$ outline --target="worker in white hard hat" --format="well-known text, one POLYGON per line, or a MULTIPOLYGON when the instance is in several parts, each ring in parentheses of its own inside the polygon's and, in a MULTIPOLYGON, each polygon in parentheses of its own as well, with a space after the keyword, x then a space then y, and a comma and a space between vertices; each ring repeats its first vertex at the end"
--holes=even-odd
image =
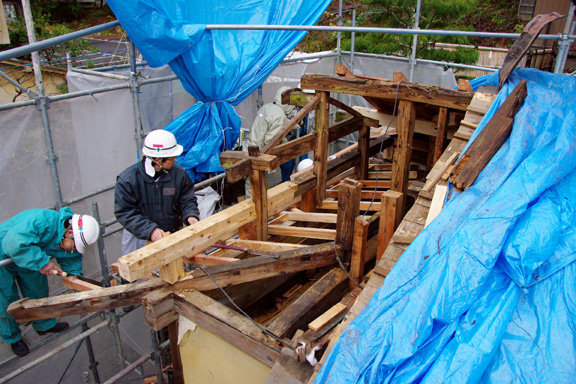
POLYGON ((190 225, 199 221, 200 215, 196 198, 194 194, 194 184, 187 173, 182 167, 175 163, 178 157, 183 151, 183 147, 177 143, 175 136, 169 131, 159 129, 151 132, 146 136, 142 150, 144 159, 126 169, 118 176, 115 191, 115 203, 114 212, 117 219, 124 227, 124 232, 122 242, 122 255, 127 254, 144 246, 147 241, 155 242, 162 238, 166 232, 174 232, 182 228, 184 224, 190 225))
MULTIPOLYGON (((249 146, 256 146, 260 148, 264 147, 280 130, 288 121, 294 111, 295 106, 282 103, 281 99, 282 93, 292 88, 287 86, 284 86, 277 90, 273 103, 266 104, 259 109, 250 131, 246 139, 243 144, 243 150, 247 151, 249 146)), ((294 168, 295 163, 294 159, 280 165, 282 176, 282 181, 287 181, 294 168)), ((247 179, 245 187, 246 197, 248 198, 252 197, 249 179, 247 179)), ((282 142, 289 140, 285 137, 282 142)))
MULTIPOLYGON (((0 260, 9 258, 14 262, 0 268, 0 335, 3 341, 11 345, 12 351, 19 356, 26 356, 29 351, 27 344, 23 341, 19 327, 7 311, 8 305, 20 299, 18 287, 24 298, 37 299, 47 297, 49 293, 47 275, 66 273, 77 275, 82 275, 82 257, 85 247, 96 242, 100 234, 100 228, 96 220, 91 216, 74 214, 68 206, 58 211, 47 209, 33 209, 24 211, 0 224, 0 260), (59 266, 52 262, 51 257, 57 260, 59 266)), ((32 321, 33 327, 39 335, 61 332, 69 328, 69 324, 52 318, 32 321)))

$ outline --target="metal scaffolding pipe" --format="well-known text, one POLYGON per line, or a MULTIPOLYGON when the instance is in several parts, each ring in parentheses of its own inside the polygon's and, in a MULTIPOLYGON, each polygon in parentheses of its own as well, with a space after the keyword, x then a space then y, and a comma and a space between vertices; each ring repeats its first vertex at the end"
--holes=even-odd
MULTIPOLYGON (((31 53, 32 57, 33 67, 38 95, 38 107, 41 112, 47 149, 48 162, 50 166, 55 197, 58 208, 63 207, 63 201, 56 163, 57 159, 54 149, 50 127, 50 120, 48 114, 48 102, 45 95, 43 80, 40 64, 39 55, 37 51, 31 53)), ((30 4, 29 0, 22 0, 22 3, 28 38, 31 45, 36 43, 36 39, 30 4)))
MULTIPOLYGON (((417 55, 418 34, 414 34, 413 37, 412 49, 410 58, 410 62, 409 81, 413 82, 414 68, 417 62, 416 54, 417 55)), ((417 0, 414 28, 416 30, 420 30, 419 25, 421 6, 421 0, 417 0)))
POLYGON ((137 368, 148 360, 152 358, 152 352, 149 352, 141 357, 133 363, 128 366, 118 373, 106 381, 104 384, 111 384, 115 383, 120 379, 125 376, 129 373, 137 368))
POLYGON ((571 3, 570 7, 566 21, 564 30, 564 34, 558 44, 559 46, 559 50, 556 59, 554 73, 563 73, 565 66, 570 47, 573 41, 565 36, 569 35, 574 33, 575 23, 573 20, 574 13, 576 9, 576 5, 573 3, 571 3))
POLYGON ((118 75, 102 72, 91 70, 75 68, 70 68, 69 70, 73 72, 95 76, 97 76, 107 78, 124 81, 129 81, 130 77, 128 76, 118 75))
POLYGON ((109 324, 109 319, 101 322, 92 328, 87 331, 82 333, 67 341, 61 345, 53 349, 49 352, 42 356, 28 363, 16 370, 0 379, 0 382, 6 382, 10 380, 31 368, 37 365, 61 352, 71 346, 76 344, 79 341, 95 333, 109 324))

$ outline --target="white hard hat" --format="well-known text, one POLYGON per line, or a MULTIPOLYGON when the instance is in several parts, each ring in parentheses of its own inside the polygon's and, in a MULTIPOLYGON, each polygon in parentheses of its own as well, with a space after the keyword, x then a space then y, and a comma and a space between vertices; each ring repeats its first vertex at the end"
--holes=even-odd
POLYGON ((77 251, 82 254, 84 254, 85 246, 90 245, 96 242, 99 236, 100 232, 100 228, 98 223, 92 216, 79 214, 74 214, 72 218, 72 226, 75 246, 77 251))
POLYGON ((312 159, 308 158, 307 158, 305 159, 304 159, 299 163, 297 167, 297 171, 299 172, 310 167, 314 164, 314 161, 312 159))
POLYGON ((179 156, 183 151, 183 147, 177 143, 175 136, 171 132, 161 129, 150 132, 146 137, 142 151, 145 156, 152 158, 163 158, 179 156))

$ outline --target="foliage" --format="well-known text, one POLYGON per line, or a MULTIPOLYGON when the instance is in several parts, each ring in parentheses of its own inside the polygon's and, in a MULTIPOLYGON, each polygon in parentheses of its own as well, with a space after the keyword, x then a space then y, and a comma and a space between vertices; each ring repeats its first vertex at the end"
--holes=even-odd
MULTIPOLYGON (((74 31, 61 23, 56 23, 52 21, 52 12, 69 12, 69 16, 75 12, 79 13, 78 4, 71 1, 57 2, 46 0, 31 0, 31 6, 36 40, 39 41, 70 33, 74 31)), ((40 54, 48 61, 52 61, 66 58, 67 52, 72 56, 82 55, 85 51, 95 52, 96 50, 89 42, 83 39, 77 39, 75 40, 66 42, 57 46, 50 47, 40 51, 40 54)), ((17 17, 15 21, 11 22, 8 26, 10 39, 10 44, 6 46, 6 50, 28 44, 28 36, 25 21, 23 17, 17 17)))
MULTIPOLYGON (((365 9, 359 16, 356 23, 360 26, 373 26, 389 28, 413 28, 415 23, 416 0, 364 0, 365 9)), ((477 0, 422 0, 419 24, 421 29, 444 30, 463 30, 470 29, 460 24, 462 18, 470 14, 477 7, 477 0)), ((460 49, 453 51, 444 50, 434 51, 434 45, 439 42, 459 44, 465 44, 469 42, 468 38, 461 36, 448 36, 418 35, 417 58, 432 58, 439 60, 472 64, 476 62, 479 56, 478 52, 472 49, 460 49)), ((412 50, 413 35, 403 34, 372 34, 356 34, 355 45, 355 50, 365 52, 395 55, 409 57, 412 50)), ((350 33, 345 33, 342 44, 343 49, 350 49, 350 33)))

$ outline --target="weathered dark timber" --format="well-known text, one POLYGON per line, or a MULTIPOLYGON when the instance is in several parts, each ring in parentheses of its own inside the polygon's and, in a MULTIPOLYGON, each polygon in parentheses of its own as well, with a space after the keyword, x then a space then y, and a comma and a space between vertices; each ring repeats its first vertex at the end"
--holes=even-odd
POLYGON ((501 88, 517 65, 520 60, 524 56, 538 36, 543 28, 549 23, 564 16, 554 12, 550 14, 540 14, 533 18, 525 27, 519 38, 513 43, 506 56, 499 74, 499 87, 501 88))
POLYGON ((496 112, 464 154, 454 167, 450 181, 460 190, 464 190, 473 184, 479 174, 505 142, 509 136, 513 125, 514 116, 522 105, 527 94, 526 81, 521 81, 496 112))

